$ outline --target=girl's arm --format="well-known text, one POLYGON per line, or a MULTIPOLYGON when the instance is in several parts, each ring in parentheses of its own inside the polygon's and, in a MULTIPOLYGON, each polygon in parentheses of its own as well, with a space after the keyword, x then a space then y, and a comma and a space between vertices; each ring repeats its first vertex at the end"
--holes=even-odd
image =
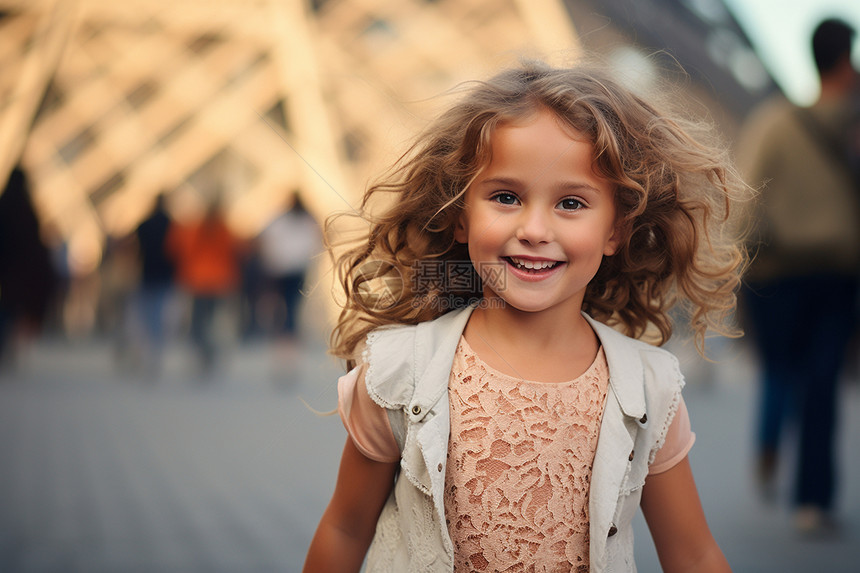
POLYGON ((342 456, 335 491, 313 538, 304 567, 304 573, 322 572, 358 572, 374 534, 378 518, 394 484, 394 475, 399 464, 378 462, 364 456, 348 436, 342 456))
POLYGON ((644 486, 641 504, 644 516, 651 532, 662 568, 665 573, 686 572, 731 572, 730 567, 708 528, 694 481, 688 458, 686 458, 668 471, 648 477, 644 486))

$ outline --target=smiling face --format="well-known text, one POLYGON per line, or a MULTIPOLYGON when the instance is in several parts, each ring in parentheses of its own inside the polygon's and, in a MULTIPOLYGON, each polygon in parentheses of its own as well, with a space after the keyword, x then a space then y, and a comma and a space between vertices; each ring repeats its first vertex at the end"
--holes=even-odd
POLYGON ((485 297, 497 296, 516 309, 528 312, 558 311, 579 313, 587 286, 598 270, 603 257, 614 254, 618 246, 613 189, 607 181, 594 173, 592 167, 593 147, 583 136, 561 124, 552 112, 541 110, 524 120, 500 125, 491 136, 492 160, 479 174, 465 194, 465 208, 455 233, 456 241, 467 243, 471 260, 483 279, 485 297))

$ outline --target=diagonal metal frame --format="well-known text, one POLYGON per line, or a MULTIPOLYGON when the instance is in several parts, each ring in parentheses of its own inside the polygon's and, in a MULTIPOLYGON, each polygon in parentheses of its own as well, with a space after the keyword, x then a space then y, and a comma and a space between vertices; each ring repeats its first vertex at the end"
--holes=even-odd
POLYGON ((299 189, 315 214, 354 209, 366 180, 397 152, 440 103, 438 96, 457 82, 482 74, 523 54, 572 56, 578 49, 570 20, 559 0, 443 0, 429 4, 420 0, 329 0, 313 10, 304 0, 83 0, 0 0, 0 9, 12 16, 0 20, 0 61, 18 62, 0 76, 0 166, 3 175, 19 155, 32 174, 36 204, 43 218, 71 242, 96 252, 105 234, 121 234, 131 229, 147 210, 147 200, 162 191, 185 187, 225 154, 248 166, 245 178, 216 169, 209 177, 226 185, 235 225, 251 235, 263 226, 291 190, 299 189), (46 93, 55 100, 32 121, 46 93), (285 126, 265 116, 280 106, 285 126))

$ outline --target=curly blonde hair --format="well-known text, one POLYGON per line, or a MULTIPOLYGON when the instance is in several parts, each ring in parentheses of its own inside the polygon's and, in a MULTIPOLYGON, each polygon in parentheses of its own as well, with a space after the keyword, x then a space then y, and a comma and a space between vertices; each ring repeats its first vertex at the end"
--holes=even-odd
MULTIPOLYGON (((467 246, 454 241, 454 230, 463 208, 466 189, 491 158, 490 137, 497 126, 530 116, 541 109, 549 110, 570 128, 586 136, 594 146, 594 172, 614 185, 621 243, 615 255, 605 257, 584 298, 583 311, 635 338, 656 333, 654 342, 662 344, 671 337, 673 321, 669 311, 679 306, 686 315, 701 353, 707 330, 730 336, 740 335, 732 321, 737 289, 747 260, 736 219, 736 203, 748 197, 749 190, 732 167, 726 150, 708 142, 715 139, 707 124, 668 116, 594 67, 558 69, 539 62, 528 62, 483 81, 470 83, 461 99, 429 125, 383 178, 368 188, 357 215, 370 225, 360 241, 335 256, 336 279, 347 295, 332 338, 332 353, 352 363, 369 330, 392 324, 414 324, 434 318, 481 297, 481 287, 473 268, 471 280, 451 280, 454 272, 462 274, 462 261, 469 261, 467 246), (372 213, 371 204, 380 196, 394 200, 379 216, 372 213), (417 280, 431 267, 439 280, 417 280)), ((332 234, 334 218, 327 221, 328 234, 332 234)), ((329 243, 333 253, 340 245, 329 243)))

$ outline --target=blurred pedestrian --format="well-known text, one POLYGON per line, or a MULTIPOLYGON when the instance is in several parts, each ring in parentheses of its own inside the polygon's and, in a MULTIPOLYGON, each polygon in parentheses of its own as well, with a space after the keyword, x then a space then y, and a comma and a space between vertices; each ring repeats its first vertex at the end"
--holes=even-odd
POLYGON ((21 167, 16 166, 11 172, 0 198, 0 366, 14 365, 20 346, 29 342, 40 329, 49 307, 56 283, 56 276, 51 263, 50 252, 41 239, 39 222, 31 199, 28 177, 21 167))
POLYGON ((291 207, 276 218, 264 229, 259 238, 260 258, 262 269, 280 306, 285 312, 278 315, 277 320, 273 326, 274 335, 288 342, 294 342, 298 337, 298 316, 303 288, 311 260, 323 250, 320 228, 316 221, 306 209, 299 195, 295 194, 291 207))
POLYGON ((165 206, 165 196, 161 194, 157 197, 153 211, 136 227, 135 234, 137 239, 140 264, 140 281, 135 303, 135 308, 143 338, 142 345, 144 367, 152 374, 156 374, 160 371, 165 337, 165 309, 173 289, 174 273, 174 264, 168 255, 166 243, 171 221, 165 206))
POLYGON ((135 327, 136 317, 133 311, 134 297, 139 285, 140 271, 134 239, 129 236, 114 237, 106 236, 103 254, 97 275, 98 289, 95 322, 98 334, 102 336, 110 343, 116 367, 122 371, 139 369, 140 364, 135 343, 135 327))
POLYGON ((209 372, 214 366, 218 348, 215 327, 216 314, 230 298, 238 292, 240 272, 241 243, 229 228, 221 214, 218 204, 213 204, 200 220, 188 223, 173 223, 168 231, 167 248, 169 255, 175 263, 177 282, 192 298, 190 333, 191 340, 200 358, 204 371, 209 372))
POLYGON ((247 242, 246 251, 242 259, 239 304, 239 327, 241 340, 246 343, 255 341, 266 337, 270 334, 268 325, 270 321, 263 315, 268 309, 261 302, 267 298, 267 289, 266 280, 260 259, 259 236, 247 242))
POLYGON ((757 473, 764 492, 773 496, 786 424, 796 425, 797 435, 793 500, 796 527, 804 531, 819 531, 831 524, 836 481, 835 471, 838 386, 847 344, 857 325, 858 272, 860 268, 860 191, 856 169, 857 146, 851 139, 858 117, 858 77, 850 58, 855 31, 840 19, 822 21, 812 36, 812 50, 821 81, 820 97, 813 106, 801 109, 780 96, 764 103, 746 122, 738 148, 738 161, 751 185, 762 186, 760 200, 754 212, 756 255, 748 275, 745 302, 746 316, 760 356, 762 372, 757 443, 757 473))

